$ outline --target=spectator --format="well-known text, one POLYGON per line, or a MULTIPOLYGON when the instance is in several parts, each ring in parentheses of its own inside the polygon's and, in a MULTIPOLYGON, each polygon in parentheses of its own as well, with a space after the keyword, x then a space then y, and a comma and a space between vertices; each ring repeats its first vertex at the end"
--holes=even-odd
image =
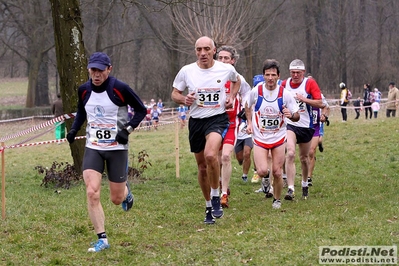
POLYGON ((151 118, 152 122, 153 120, 154 130, 156 131, 159 124, 159 118, 161 113, 157 105, 153 105, 153 106, 150 112, 151 118))
POLYGON ((353 104, 355 108, 356 115, 355 119, 358 119, 359 118, 362 104, 362 101, 360 97, 358 97, 353 103, 353 104))
POLYGON ((341 82, 339 85, 339 86, 341 89, 340 103, 341 109, 342 118, 342 122, 346 122, 347 120, 347 111, 346 107, 348 103, 348 90, 345 83, 341 82))
POLYGON ((380 105, 379 102, 375 101, 371 104, 372 111, 373 109, 374 118, 377 118, 379 109, 380 109, 380 105))
POLYGON ((375 102, 381 103, 380 102, 382 97, 382 93, 377 89, 379 88, 374 88, 374 95, 373 97, 375 102))
POLYGON ((164 107, 164 102, 163 104, 162 99, 159 99, 157 103, 158 111, 159 109, 160 114, 162 114, 164 107))
POLYGON ((399 98, 399 91, 396 87, 394 82, 390 82, 389 87, 388 97, 387 101, 386 116, 389 117, 395 117, 396 113, 396 109, 398 108, 399 98))
POLYGON ((363 102, 363 104, 365 111, 365 118, 366 120, 369 116, 370 120, 372 117, 372 111, 371 107, 373 96, 370 89, 370 85, 368 84, 364 84, 363 102))
POLYGON ((185 126, 186 117, 187 113, 187 107, 182 104, 181 103, 177 109, 178 115, 178 116, 180 123, 180 127, 182 130, 185 126))
POLYGON ((153 109, 152 108, 153 106, 157 104, 156 103, 154 99, 151 99, 149 104, 149 108, 153 109))

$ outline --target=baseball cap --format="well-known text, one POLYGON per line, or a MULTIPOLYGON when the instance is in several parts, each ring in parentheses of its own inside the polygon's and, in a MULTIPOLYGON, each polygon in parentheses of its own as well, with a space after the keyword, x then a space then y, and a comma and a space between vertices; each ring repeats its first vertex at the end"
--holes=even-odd
POLYGON ((111 62, 109 57, 105 53, 99 52, 95 52, 90 56, 88 65, 88 69, 93 68, 99 69, 103 71, 104 70, 108 67, 111 66, 111 62))
POLYGON ((289 66, 289 70, 305 70, 305 66, 302 60, 298 59, 296 59, 292 61, 289 66))

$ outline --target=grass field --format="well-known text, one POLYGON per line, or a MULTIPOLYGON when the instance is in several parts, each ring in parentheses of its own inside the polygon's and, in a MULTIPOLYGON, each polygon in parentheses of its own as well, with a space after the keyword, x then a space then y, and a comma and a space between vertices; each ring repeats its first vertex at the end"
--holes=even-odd
MULTIPOLYGON (((87 253, 90 242, 96 240, 86 209, 85 189, 83 184, 55 194, 55 189, 40 187, 42 177, 34 169, 35 165, 50 166, 53 161, 72 162, 69 147, 66 143, 61 145, 51 144, 5 150, 6 196, 6 219, 1 220, 1 244, 0 265, 318 265, 318 246, 329 246, 397 245, 399 241, 398 210, 399 173, 399 135, 398 118, 385 119, 381 111, 380 118, 369 120, 354 120, 353 110, 349 112, 349 122, 341 123, 338 111, 333 111, 330 126, 325 128, 324 153, 318 153, 313 186, 308 200, 297 199, 292 202, 283 201, 281 210, 272 210, 270 199, 265 199, 263 194, 254 193, 260 184, 244 183, 241 179, 241 170, 234 159, 231 187, 230 208, 225 210, 225 215, 213 225, 203 225, 205 203, 196 179, 197 170, 194 157, 189 151, 187 130, 180 131, 180 179, 175 176, 175 125, 164 126, 155 132, 144 131, 134 132, 130 138, 130 154, 146 149, 152 166, 144 172, 144 177, 133 185, 135 204, 132 210, 127 213, 110 202, 107 181, 102 186, 102 202, 106 216, 106 228, 111 248, 98 254, 87 253)), ((26 129, 42 121, 30 121, 10 124, 0 124, 0 137, 26 129)), ((32 141, 53 139, 53 131, 32 141)), ((297 178, 296 183, 298 194, 301 179, 297 178)), ((10 139, 5 145, 14 144, 10 139)))
MULTIPOLYGON (((11 109, 19 109, 25 107, 27 91, 28 87, 28 82, 27 78, 4 78, 0 80, 0 110, 11 109)), ((50 97, 50 104, 55 98, 55 82, 52 80, 49 81, 50 97)))

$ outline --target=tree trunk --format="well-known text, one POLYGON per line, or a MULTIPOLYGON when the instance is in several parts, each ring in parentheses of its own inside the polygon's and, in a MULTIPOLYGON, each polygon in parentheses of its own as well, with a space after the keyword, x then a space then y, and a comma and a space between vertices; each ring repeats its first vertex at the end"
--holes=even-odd
POLYGON ((28 87, 26 101, 26 108, 31 108, 35 106, 36 98, 36 90, 38 81, 38 77, 41 60, 40 53, 37 53, 36 56, 31 56, 29 61, 28 68, 28 87))
POLYGON ((311 29, 312 23, 310 19, 306 19, 309 15, 310 14, 310 10, 309 5, 311 4, 307 0, 304 4, 305 27, 305 33, 306 53, 306 60, 305 64, 307 73, 313 73, 312 62, 312 38, 311 29))
MULTIPOLYGON (((60 78, 60 89, 65 113, 71 113, 76 112, 78 100, 77 90, 80 84, 86 82, 88 77, 87 62, 84 45, 82 37, 83 26, 79 6, 79 0, 50 0, 52 11, 57 62, 57 67, 60 78)), ((82 165, 84 150, 84 141, 76 141, 70 146, 76 172, 82 172, 82 165)), ((66 120, 67 128, 70 128, 73 121, 66 120)), ((78 135, 84 135, 83 127, 78 133, 78 135)))
POLYGON ((48 53, 47 51, 43 53, 40 66, 39 67, 38 77, 37 78, 36 89, 35 106, 49 106, 50 104, 49 94, 48 71, 48 53))
POLYGON ((347 83, 347 50, 346 52, 347 47, 346 34, 347 34, 346 21, 346 15, 345 4, 343 0, 340 0, 339 3, 339 47, 340 47, 339 51, 339 55, 340 77, 342 82, 347 83))

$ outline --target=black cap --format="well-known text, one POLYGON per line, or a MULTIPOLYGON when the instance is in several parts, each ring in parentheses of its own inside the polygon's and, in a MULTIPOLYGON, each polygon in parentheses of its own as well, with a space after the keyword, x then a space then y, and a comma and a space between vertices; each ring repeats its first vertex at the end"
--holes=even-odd
POLYGON ((395 86, 395 82, 390 82, 389 85, 395 86))

